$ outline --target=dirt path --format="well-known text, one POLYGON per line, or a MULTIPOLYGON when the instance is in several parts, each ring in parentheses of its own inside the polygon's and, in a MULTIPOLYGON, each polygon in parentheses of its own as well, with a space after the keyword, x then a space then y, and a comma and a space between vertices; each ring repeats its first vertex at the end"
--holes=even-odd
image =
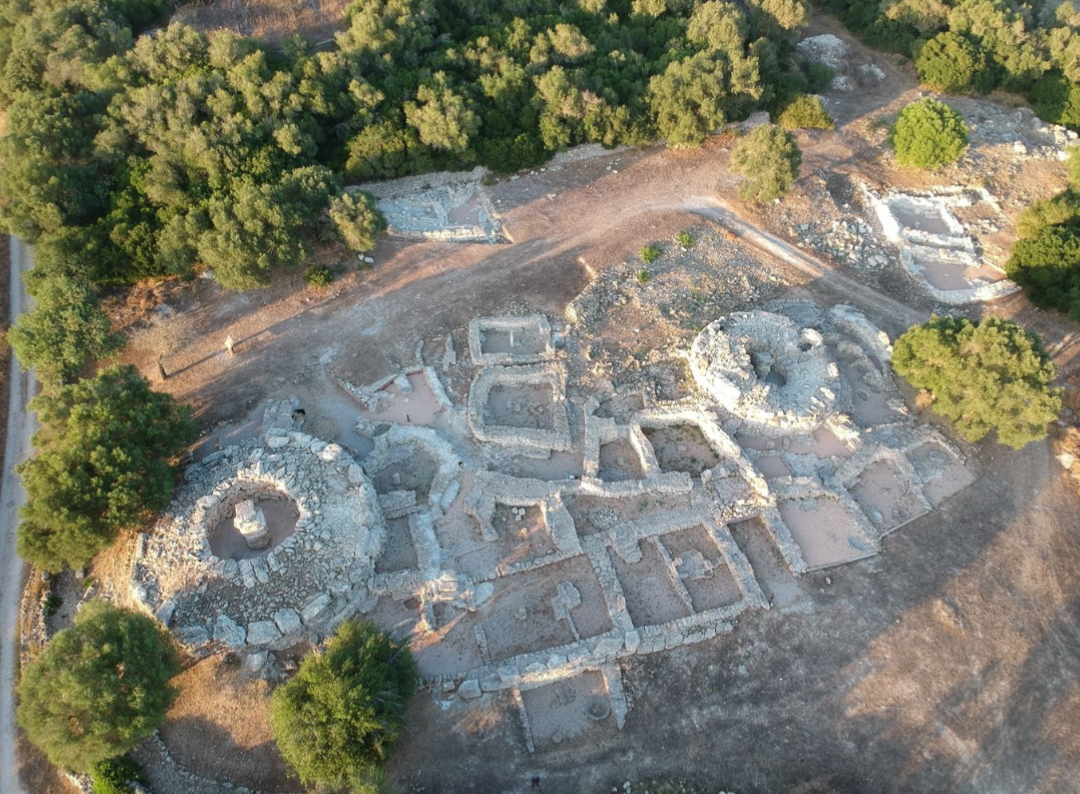
MULTIPOLYGON (((15 748, 14 686, 18 649, 18 615, 24 567, 15 550, 15 536, 19 511, 26 498, 20 480, 14 472, 14 465, 28 454, 35 423, 33 415, 25 409, 36 388, 34 374, 21 372, 17 359, 11 355, 9 379, 10 396, 2 484, 0 488, 0 571, 0 790, 6 794, 24 794, 19 779, 15 748)), ((29 251, 16 237, 10 237, 11 265, 10 298, 11 317, 16 317, 29 302, 21 276, 31 265, 29 251)))
POLYGON ((716 206, 697 209, 697 214, 713 219, 740 236, 743 242, 760 251, 768 258, 778 259, 815 278, 824 286, 833 290, 846 301, 857 304, 863 309, 874 313, 887 315, 891 322, 906 327, 925 321, 927 314, 911 308, 877 290, 860 283, 831 267, 815 256, 803 252, 778 237, 739 217, 735 210, 719 199, 713 199, 716 206))

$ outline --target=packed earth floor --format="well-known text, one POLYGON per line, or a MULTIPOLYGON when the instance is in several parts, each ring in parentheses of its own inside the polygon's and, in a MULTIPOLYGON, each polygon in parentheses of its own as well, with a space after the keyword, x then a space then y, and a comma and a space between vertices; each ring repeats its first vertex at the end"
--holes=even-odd
MULTIPOLYGON (((387 771, 403 792, 523 791, 604 792, 645 777, 678 777, 745 794, 785 792, 803 780, 825 779, 841 792, 1069 792, 1080 774, 1079 547, 1075 534, 1080 498, 1044 442, 1021 450, 961 443, 890 376, 886 342, 934 311, 1011 317, 1042 333, 1064 376, 1078 372, 1080 341, 1066 320, 1037 312, 1017 293, 982 304, 949 302, 932 289, 968 289, 900 259, 904 229, 960 237, 991 262, 1021 207, 1065 184, 1053 143, 1024 116, 979 99, 987 134, 955 168, 915 177, 895 169, 876 123, 919 94, 909 74, 821 21, 815 31, 843 37, 854 63, 873 63, 886 77, 866 88, 825 94, 837 131, 800 134, 804 175, 786 201, 757 210, 740 203, 727 164, 732 138, 719 135, 699 150, 587 151, 477 190, 455 182, 441 192, 468 209, 445 220, 502 229, 495 243, 388 238, 373 253, 374 265, 320 293, 300 291, 294 275, 256 294, 224 294, 212 282, 146 287, 112 309, 121 322, 162 304, 192 321, 196 334, 164 362, 170 377, 157 386, 194 405, 208 425, 169 521, 196 523, 215 540, 191 578, 153 570, 154 531, 99 562, 95 587, 151 605, 196 653, 228 645, 187 669, 170 723, 137 751, 158 793, 229 790, 215 781, 272 793, 299 790, 276 755, 266 723, 265 694, 344 609, 411 635, 426 683, 387 771), (267 554, 244 559, 235 507, 250 498, 269 524, 267 554), (958 187, 993 200, 948 206, 948 216, 933 201, 958 187), (364 516, 343 560, 333 546, 348 517, 364 516), (748 369, 726 357, 724 340, 746 336, 748 369), (635 255, 650 242, 664 250, 652 265, 635 255), (875 202, 891 203, 895 240, 875 202), (227 583, 199 593, 199 575, 227 583), (685 229, 696 241, 685 249, 671 240, 685 229), (276 574, 300 583, 277 593, 276 574), (325 568, 304 574, 309 557, 325 568)), ((136 345, 126 355, 155 378, 154 355, 136 345)), ((964 272, 978 286, 999 280, 991 273, 964 272)))

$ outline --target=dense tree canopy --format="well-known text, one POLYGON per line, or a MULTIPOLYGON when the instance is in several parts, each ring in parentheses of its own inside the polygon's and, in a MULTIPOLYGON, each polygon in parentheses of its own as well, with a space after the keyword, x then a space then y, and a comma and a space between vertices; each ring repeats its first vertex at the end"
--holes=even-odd
POLYGON ((913 58, 922 81, 938 90, 960 93, 985 93, 998 86, 1027 95, 1042 119, 1080 129, 1080 4, 1074 2, 1058 3, 1029 2, 1014 0, 823 0, 825 6, 838 14, 843 22, 871 45, 900 52, 913 58))
POLYGON ((739 190, 740 196, 746 200, 766 203, 786 195, 798 177, 802 156, 793 135, 788 131, 774 125, 762 125, 755 128, 739 141, 731 153, 731 169, 746 177, 739 190))
POLYGON ((111 606, 101 600, 89 602, 80 608, 71 627, 57 633, 38 657, 24 670, 19 687, 18 722, 34 745, 41 749, 55 765, 70 770, 87 771, 93 766, 128 751, 162 724, 176 694, 168 681, 179 672, 178 658, 170 637, 151 617, 111 606))
POLYGON ((346 246, 354 252, 363 253, 373 248, 379 235, 386 229, 387 223, 382 213, 375 205, 373 197, 368 193, 361 192, 356 194, 345 193, 335 198, 331 203, 328 215, 335 225, 339 235, 346 246))
POLYGON ((371 779, 372 772, 385 760, 405 721, 407 704, 418 683, 417 667, 408 649, 369 624, 350 620, 343 622, 324 650, 304 659, 295 675, 273 693, 269 718, 279 750, 305 785, 360 789, 371 779))
POLYGON ((132 366, 109 368, 94 378, 85 379, 34 399, 29 407, 38 413, 41 426, 32 441, 38 453, 17 467, 27 493, 17 537, 19 555, 31 563, 50 572, 85 565, 96 553, 109 546, 119 533, 167 505, 175 484, 174 459, 195 436, 187 410, 176 405, 170 396, 153 392, 132 366))
POLYGON ((1043 225, 1031 238, 1017 240, 1006 266, 1006 272, 1010 279, 1021 285, 1032 302, 1041 307, 1057 309, 1068 313, 1071 319, 1080 322, 1080 220, 1074 215, 1064 223, 1043 225))
POLYGON ((910 104, 901 111, 891 133, 891 142, 896 151, 897 162, 902 166, 911 166, 925 168, 936 168, 953 163, 962 155, 968 144, 967 126, 962 116, 947 104, 927 98, 910 104))
POLYGON ((87 363, 115 352, 122 344, 122 336, 112 333, 110 320, 101 308, 97 297, 85 280, 62 273, 38 283, 33 291, 35 306, 30 312, 19 315, 8 334, 8 340, 24 368, 34 367, 38 378, 46 388, 53 388, 71 381, 87 363))
POLYGON ((920 79, 924 84, 941 91, 953 93, 979 92, 986 93, 994 88, 995 76, 985 51, 962 35, 948 31, 934 36, 919 47, 915 62, 920 79))
POLYGON ((771 85, 791 68, 789 52, 766 37, 785 37, 806 18, 804 0, 755 0, 743 5, 723 0, 611 0, 498 2, 467 0, 365 0, 353 4, 332 49, 317 51, 297 38, 280 51, 226 32, 204 34, 181 24, 164 24, 165 0, 0 0, 0 99, 9 104, 7 133, 0 141, 0 226, 38 244, 37 266, 45 273, 60 269, 96 284, 119 283, 211 266, 225 286, 238 289, 262 286, 275 267, 295 265, 307 256, 313 237, 356 228, 326 217, 332 202, 341 218, 343 182, 482 164, 503 172, 535 165, 562 148, 591 140, 611 145, 664 139, 675 145, 694 145, 727 121, 743 119, 772 95, 771 85))
POLYGON ((934 410, 953 421, 960 434, 971 441, 978 441, 995 429, 1000 443, 1019 449, 1028 443, 1046 436, 1048 424, 1056 418, 1062 407, 1060 390, 1052 385, 1056 371, 1038 337, 1013 322, 990 317, 977 324, 965 318, 933 317, 928 323, 909 329, 895 344, 892 362, 895 370, 915 387, 928 391, 932 397, 934 410))

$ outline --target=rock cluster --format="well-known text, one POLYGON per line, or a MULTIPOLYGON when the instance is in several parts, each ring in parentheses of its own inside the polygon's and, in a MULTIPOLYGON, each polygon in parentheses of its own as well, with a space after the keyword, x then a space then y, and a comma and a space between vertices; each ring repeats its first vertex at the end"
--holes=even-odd
POLYGON ((830 360, 819 333, 811 328, 798 329, 788 317, 761 311, 734 313, 711 323, 695 338, 690 355, 691 370, 698 384, 727 411, 741 418, 761 433, 773 435, 795 431, 810 431, 819 426, 833 411, 839 374, 836 364, 830 360))

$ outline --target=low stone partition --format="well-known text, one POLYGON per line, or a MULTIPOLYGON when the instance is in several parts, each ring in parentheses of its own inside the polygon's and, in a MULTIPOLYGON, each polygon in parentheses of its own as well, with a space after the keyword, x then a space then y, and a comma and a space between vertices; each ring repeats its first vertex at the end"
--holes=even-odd
MULTIPOLYGON (((376 437, 374 447, 364 461, 363 469, 369 477, 391 464, 394 448, 412 446, 430 455, 436 462, 437 468, 428 493, 428 504, 431 509, 443 512, 447 511, 460 492, 460 476, 466 465, 463 457, 457 452, 452 444, 430 428, 411 425, 391 424, 389 431, 376 437)), ((387 504, 392 517, 407 514, 415 503, 415 494, 411 497, 412 505, 406 504, 410 499, 404 491, 395 491, 380 497, 378 502, 387 504)))

